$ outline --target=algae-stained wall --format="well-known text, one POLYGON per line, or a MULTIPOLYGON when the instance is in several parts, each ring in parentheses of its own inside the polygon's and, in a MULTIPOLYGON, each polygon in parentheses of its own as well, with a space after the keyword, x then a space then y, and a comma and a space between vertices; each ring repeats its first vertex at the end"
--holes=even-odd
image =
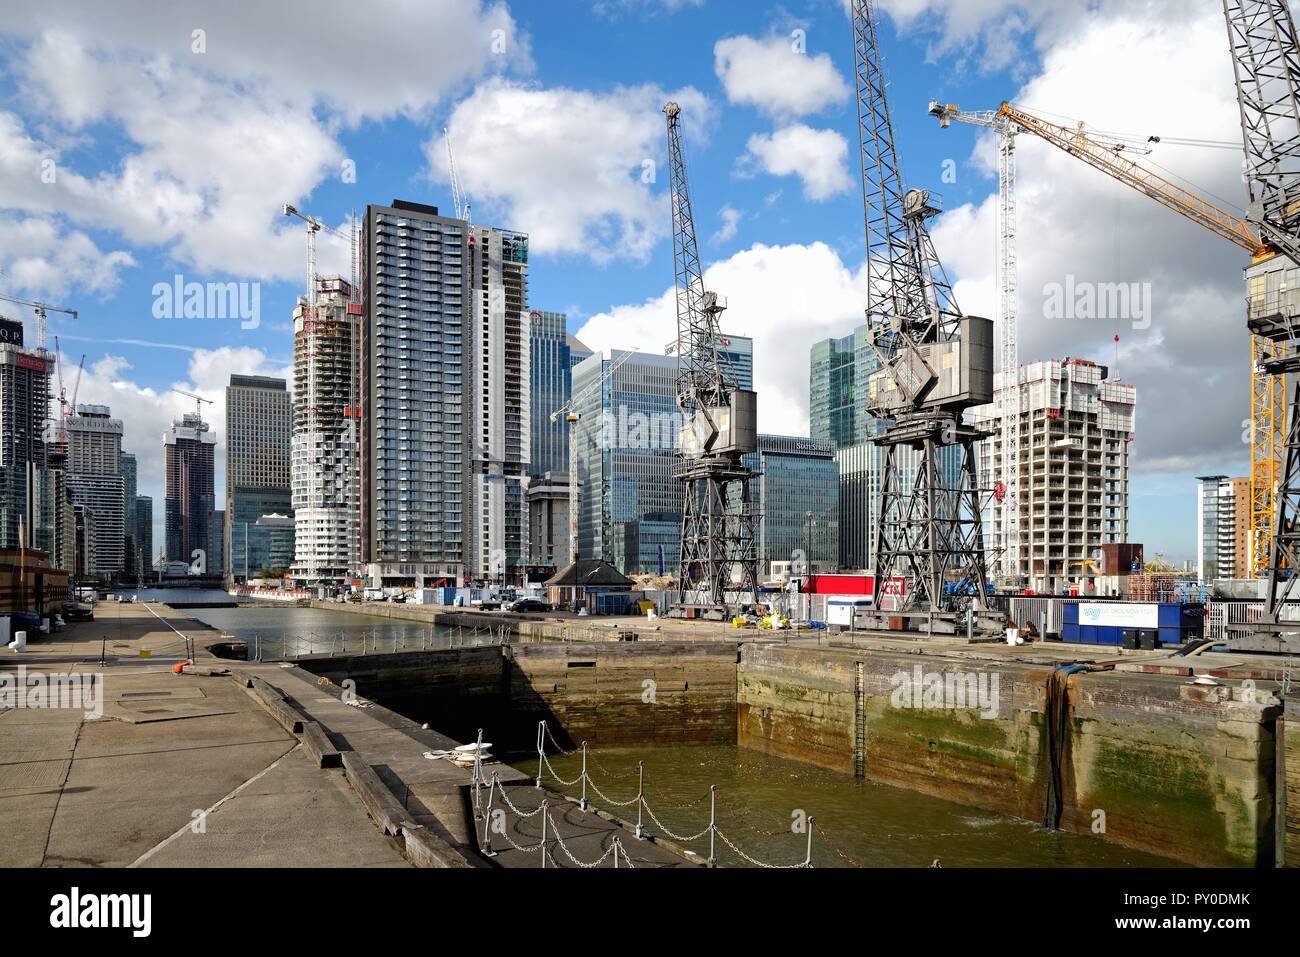
POLYGON ((1280 799, 1279 803, 1285 824, 1282 836, 1280 854, 1286 867, 1300 867, 1300 695, 1292 694, 1286 698, 1282 752, 1284 756, 1279 781, 1280 799))
MULTIPOLYGON (((738 741, 742 745, 852 773, 859 764, 866 778, 1037 821, 1045 816, 1048 770, 1044 717, 1046 666, 890 651, 747 645, 742 648, 738 679, 738 741)), ((1064 750, 1062 827, 1195 864, 1248 865, 1272 862, 1275 700, 1265 694, 1252 701, 1238 689, 1193 687, 1177 677, 1104 672, 1076 675, 1070 682, 1070 732, 1064 750)))
POLYGON ((640 642, 512 646, 513 665, 510 675, 510 705, 517 718, 535 725, 538 719, 547 719, 563 747, 574 747, 584 739, 592 746, 695 744, 735 744, 737 643, 731 642, 640 642))

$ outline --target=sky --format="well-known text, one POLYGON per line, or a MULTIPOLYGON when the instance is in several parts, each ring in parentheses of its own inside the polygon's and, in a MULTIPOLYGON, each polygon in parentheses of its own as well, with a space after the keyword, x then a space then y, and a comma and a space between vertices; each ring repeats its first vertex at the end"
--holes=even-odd
MULTIPOLYGON (((682 104, 686 155, 706 284, 728 300, 723 331, 753 336, 761 431, 808 434, 808 349, 815 340, 846 335, 864 320, 865 249, 851 30, 844 0, 513 0, 399 0, 283 2, 8 0, 0 10, 0 292, 78 309, 78 319, 51 312, 67 392, 85 354, 77 401, 106 404, 126 423, 125 449, 139 456, 139 492, 155 497, 155 544, 162 543, 163 432, 195 402, 170 390, 197 392, 219 441, 218 501, 223 500, 224 388, 231 373, 288 375, 292 356, 292 306, 306 284, 304 224, 281 213, 286 201, 345 231, 351 211, 401 198, 452 208, 444 129, 473 220, 530 234, 530 307, 567 313, 569 328, 590 346, 660 350, 675 334, 663 102, 682 104), (243 318, 185 316, 164 294, 179 282, 236 283, 250 309, 243 318)), ((1158 144, 1143 158, 1236 212, 1245 203, 1231 62, 1218 0, 880 0, 888 93, 905 183, 942 193, 945 211, 930 226, 964 312, 996 317, 997 146, 992 132, 959 123, 945 130, 926 111, 932 98, 981 111, 1009 100, 1070 126, 1078 121, 1137 145, 1152 135, 1227 143, 1223 148, 1158 144)), ((1246 474, 1249 360, 1241 276, 1246 253, 1025 134, 1018 138, 1020 359, 1078 357, 1100 361, 1138 389, 1129 538, 1175 561, 1195 557, 1195 475, 1246 474), (1050 295, 1069 284, 1131 283, 1136 298, 1124 315, 1059 318, 1050 295)), ((321 272, 347 272, 347 245, 326 232, 317 241, 321 272)), ((30 310, 0 301, 0 314, 25 320, 34 343, 30 310)))

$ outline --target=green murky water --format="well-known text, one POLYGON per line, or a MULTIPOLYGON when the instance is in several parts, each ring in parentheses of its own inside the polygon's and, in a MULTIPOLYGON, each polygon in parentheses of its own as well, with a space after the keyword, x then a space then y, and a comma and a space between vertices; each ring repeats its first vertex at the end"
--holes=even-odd
MULTIPOLYGON (((633 799, 637 792, 636 761, 645 761, 647 802, 664 827, 682 836, 695 835, 709 825, 709 785, 717 785, 718 829, 744 853, 767 864, 788 865, 804 861, 809 837, 796 828, 808 817, 814 817, 812 849, 813 866, 927 867, 937 859, 942 867, 1170 867, 1176 862, 1110 844, 1094 836, 1048 831, 1035 824, 889 786, 857 782, 848 776, 739 747, 692 746, 608 750, 589 753, 588 771, 596 786, 611 802, 633 799)), ((570 781, 578 776, 582 760, 576 755, 550 757, 555 773, 570 781)), ((719 840, 715 848, 722 866, 747 866, 741 855, 719 840)), ((636 809, 614 807, 589 788, 588 797, 594 805, 634 821, 636 809)), ((707 859, 709 848, 707 836, 684 844, 707 859)), ((537 773, 537 759, 522 760, 515 765, 532 776, 537 773)), ((577 786, 564 788, 548 777, 550 787, 576 796, 577 786)), ((651 834, 665 832, 646 816, 643 820, 651 834)))

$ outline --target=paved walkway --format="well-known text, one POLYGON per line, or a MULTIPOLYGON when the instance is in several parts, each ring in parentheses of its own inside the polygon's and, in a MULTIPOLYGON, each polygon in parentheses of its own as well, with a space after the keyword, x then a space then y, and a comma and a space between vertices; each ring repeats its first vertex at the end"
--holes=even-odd
MULTIPOLYGON (((296 738, 275 721, 241 680, 205 671, 229 668, 241 677, 261 677, 321 726, 339 751, 354 751, 398 799, 410 820, 478 866, 539 867, 541 854, 509 850, 489 860, 478 853, 470 770, 423 756, 459 743, 377 706, 355 707, 343 702, 339 688, 287 663, 219 662, 202 650, 222 636, 164 605, 98 602, 95 621, 70 624, 63 632, 34 641, 21 655, 0 647, 0 672, 16 677, 21 665, 29 676, 103 674, 102 716, 87 716, 81 708, 0 710, 0 866, 195 866, 367 867, 409 866, 401 840, 382 833, 341 769, 319 769, 296 738), (187 636, 195 641, 199 670, 174 674, 171 666, 187 659, 187 636)), ((584 862, 601 858, 617 835, 637 866, 683 866, 684 860, 668 848, 639 841, 612 822, 551 794, 552 818, 570 852, 584 862)), ((543 799, 528 777, 506 765, 489 764, 522 812, 543 799)), ((509 816, 508 832, 521 847, 537 843, 539 819, 509 816)), ((575 866, 559 846, 552 843, 547 866, 575 866)))

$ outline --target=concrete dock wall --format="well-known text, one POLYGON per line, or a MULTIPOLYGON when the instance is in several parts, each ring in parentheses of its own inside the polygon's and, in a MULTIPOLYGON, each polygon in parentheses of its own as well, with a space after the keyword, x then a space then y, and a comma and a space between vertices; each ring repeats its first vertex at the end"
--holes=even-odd
MULTIPOLYGON (((1016 662, 922 656, 904 652, 745 645, 738 669, 738 743, 746 746, 967 804, 1040 822, 1044 818, 1049 773, 1044 715, 1047 667, 1016 662), (903 687, 973 687, 982 672, 986 689, 997 688, 995 708, 953 708, 904 698, 903 687)), ((1064 749, 1062 828, 1097 835, 1124 845, 1202 865, 1271 864, 1274 854, 1274 730, 1279 707, 1269 694, 1252 701, 1241 689, 1197 687, 1163 676, 1098 671, 1071 678, 1069 735, 1064 749)))
POLYGON ((570 749, 586 739, 591 746, 613 747, 634 744, 734 744, 736 735, 736 643, 695 641, 574 644, 532 644, 342 656, 310 656, 299 659, 300 666, 339 685, 351 678, 359 695, 460 740, 472 740, 480 726, 502 750, 532 748, 537 722, 545 718, 562 746, 570 749))
POLYGON ((523 645, 512 647, 511 709, 532 723, 543 718, 550 720, 566 748, 586 740, 592 746, 612 747, 639 744, 734 744, 736 739, 736 642, 637 642, 625 643, 523 645))

